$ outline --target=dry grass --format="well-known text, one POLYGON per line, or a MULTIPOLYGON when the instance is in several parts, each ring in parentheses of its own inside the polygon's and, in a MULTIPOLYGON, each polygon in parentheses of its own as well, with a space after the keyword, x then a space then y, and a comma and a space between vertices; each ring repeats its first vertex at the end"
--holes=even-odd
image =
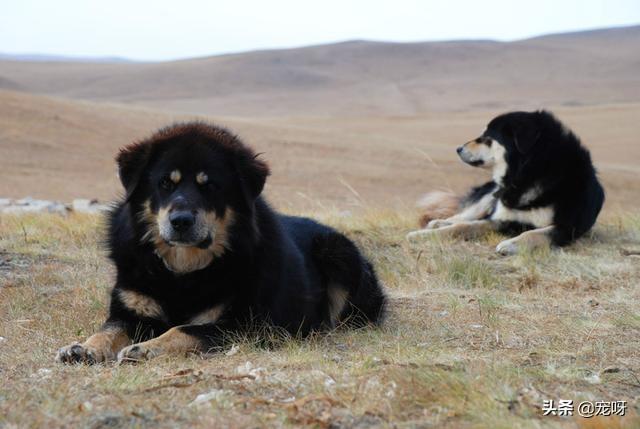
POLYGON ((375 262, 392 299, 391 315, 384 329, 334 333, 304 341, 282 340, 277 347, 264 348, 253 338, 239 339, 232 351, 213 355, 162 358, 136 366, 63 366, 52 362, 57 347, 84 338, 98 327, 105 316, 113 273, 99 250, 98 218, 76 215, 65 218, 49 215, 0 218, 0 379, 0 427, 169 427, 179 425, 192 427, 337 426, 360 427, 612 427, 637 427, 640 363, 637 348, 640 331, 640 268, 634 252, 640 250, 640 218, 628 216, 610 217, 589 238, 566 250, 501 258, 491 252, 500 237, 491 234, 479 242, 427 242, 410 246, 401 239, 413 225, 414 215, 379 213, 353 217, 322 215, 358 241, 375 262), (626 419, 591 420, 540 416, 542 399, 628 400, 631 411, 626 419), (210 392, 208 399, 195 399, 210 392))

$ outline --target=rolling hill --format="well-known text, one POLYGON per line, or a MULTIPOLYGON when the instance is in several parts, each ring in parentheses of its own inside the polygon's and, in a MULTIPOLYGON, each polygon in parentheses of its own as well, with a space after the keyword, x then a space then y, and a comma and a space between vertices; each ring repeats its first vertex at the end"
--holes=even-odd
POLYGON ((640 56, 640 26, 546 36, 508 43, 489 41, 469 41, 414 43, 394 43, 359 41, 284 50, 261 51, 159 63, 109 63, 0 61, 0 87, 71 98, 136 104, 187 113, 249 116, 374 114, 413 115, 433 111, 455 111, 481 109, 529 108, 548 105, 576 105, 632 102, 640 99, 640 56))

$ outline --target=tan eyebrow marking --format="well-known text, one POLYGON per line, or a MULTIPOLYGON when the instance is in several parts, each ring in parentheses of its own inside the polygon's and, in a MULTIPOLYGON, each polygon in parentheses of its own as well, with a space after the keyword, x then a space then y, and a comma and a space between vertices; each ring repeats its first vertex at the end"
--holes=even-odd
POLYGON ((181 178, 181 172, 177 169, 175 170, 173 170, 170 174, 170 180, 176 184, 180 182, 181 178))
POLYGON ((203 172, 199 172, 196 177, 196 179, 197 183, 201 185, 205 184, 208 180, 208 176, 207 174, 203 172))

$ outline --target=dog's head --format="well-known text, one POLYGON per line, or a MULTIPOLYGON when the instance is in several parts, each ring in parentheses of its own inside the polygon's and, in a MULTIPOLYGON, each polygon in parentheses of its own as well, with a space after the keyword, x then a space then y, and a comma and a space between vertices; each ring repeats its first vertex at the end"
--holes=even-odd
POLYGON ((187 272, 207 266, 215 256, 220 256, 228 245, 229 230, 238 213, 250 213, 263 188, 269 170, 266 164, 257 158, 255 153, 236 137, 224 129, 201 123, 188 123, 165 128, 147 139, 123 148, 117 158, 120 178, 126 191, 126 197, 137 214, 139 225, 144 230, 143 241, 152 241, 158 255, 163 259, 168 268, 178 272, 187 272))
POLYGON ((504 175, 508 164, 513 164, 529 157, 541 139, 540 118, 544 116, 551 116, 547 112, 539 111, 537 112, 512 112, 501 115, 493 119, 487 126, 486 130, 478 137, 457 148, 457 153, 464 162, 473 166, 493 169, 495 179, 499 179, 496 175, 504 175))

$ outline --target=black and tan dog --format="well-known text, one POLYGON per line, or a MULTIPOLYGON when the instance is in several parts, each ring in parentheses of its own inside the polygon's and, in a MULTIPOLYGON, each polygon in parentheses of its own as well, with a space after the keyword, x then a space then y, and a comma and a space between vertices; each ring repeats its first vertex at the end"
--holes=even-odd
POLYGON ((268 326, 283 328, 296 337, 342 324, 359 326, 381 322, 385 306, 385 297, 371 265, 348 238, 332 229, 307 218, 285 216, 275 213, 260 196, 269 170, 250 148, 224 129, 201 123, 188 123, 163 129, 147 139, 124 148, 117 158, 120 176, 127 196, 110 212, 108 236, 110 256, 117 269, 117 279, 111 295, 110 313, 101 330, 82 343, 64 347, 58 353, 58 361, 94 363, 111 360, 136 361, 164 354, 214 350, 247 329, 268 326))
POLYGON ((457 149, 459 157, 469 165, 490 169, 493 177, 491 181, 472 189, 466 197, 459 199, 449 194, 432 194, 427 200, 423 229, 409 233, 407 238, 412 239, 432 235, 469 237, 494 228, 508 234, 520 234, 498 244, 496 251, 505 255, 517 253, 521 249, 531 249, 552 245, 561 246, 569 244, 587 232, 594 224, 604 202, 604 191, 598 180, 588 151, 576 136, 550 113, 545 111, 530 112, 512 112, 493 118, 482 135, 457 149), (439 218, 451 208, 456 208, 449 218, 439 218))

